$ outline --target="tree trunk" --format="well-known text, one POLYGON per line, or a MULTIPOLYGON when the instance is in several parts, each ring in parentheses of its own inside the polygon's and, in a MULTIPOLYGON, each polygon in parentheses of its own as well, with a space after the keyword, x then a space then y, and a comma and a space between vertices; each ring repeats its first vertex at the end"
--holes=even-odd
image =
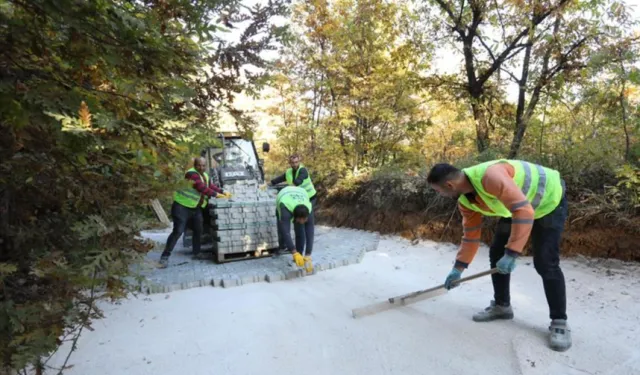
POLYGON ((519 92, 516 115, 516 124, 508 158, 512 159, 516 157, 526 130, 527 124, 529 119, 525 117, 525 105, 526 87, 528 79, 530 59, 532 46, 532 37, 530 33, 529 44, 525 50, 525 54, 523 62, 522 75, 519 84, 519 92))
POLYGON ((483 99, 479 98, 473 98, 471 103, 476 129, 476 142, 477 150, 481 153, 489 148, 490 144, 489 135, 489 125, 483 108, 480 102, 483 99))
POLYGON ((345 159, 345 163, 346 163, 348 168, 352 168, 352 164, 350 162, 350 156, 346 146, 346 143, 343 131, 341 128, 339 131, 339 139, 341 147, 342 148, 345 159))
POLYGON ((544 133, 546 121, 546 115, 549 98, 547 95, 544 108, 542 121, 540 133, 538 149, 538 154, 542 156, 542 149, 543 145, 544 133))
POLYGON ((623 75, 622 81, 622 85, 619 98, 622 112, 622 116, 623 128, 625 136, 625 150, 624 159, 627 163, 630 158, 630 137, 629 132, 627 126, 627 117, 625 92, 626 90, 626 71, 624 65, 621 60, 621 63, 620 63, 623 75))
MULTIPOLYGON (((525 50, 525 56, 523 62, 523 67, 521 80, 519 83, 519 92, 518 105, 516 115, 516 125, 509 153, 508 158, 515 158, 518 154, 523 139, 529 122, 534 114, 537 105, 539 101, 542 88, 546 86, 554 74, 550 71, 549 63, 552 52, 552 46, 548 45, 543 57, 542 70, 533 90, 530 100, 525 109, 525 102, 526 86, 528 82, 529 69, 531 52, 534 41, 534 37, 535 27, 532 27, 528 40, 528 44, 525 50)), ((553 34, 555 38, 560 29, 561 21, 560 14, 555 19, 553 34)), ((536 17, 535 13, 532 17, 536 17)))

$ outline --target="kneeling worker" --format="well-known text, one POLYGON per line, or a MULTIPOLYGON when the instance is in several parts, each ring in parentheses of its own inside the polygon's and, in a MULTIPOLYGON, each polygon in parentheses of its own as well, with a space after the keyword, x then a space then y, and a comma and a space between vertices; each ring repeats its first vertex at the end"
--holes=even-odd
POLYGON ((307 242, 306 251, 303 256, 294 246, 290 233, 290 223, 294 221, 294 226, 296 237, 306 234, 306 239, 313 238, 311 234, 314 224, 312 220, 308 220, 312 213, 313 207, 306 191, 302 188, 293 186, 283 188, 278 194, 276 201, 276 212, 278 223, 278 229, 279 249, 285 248, 292 252, 294 262, 300 267, 304 266, 306 271, 310 273, 313 272, 313 266, 311 258, 312 246, 307 242))

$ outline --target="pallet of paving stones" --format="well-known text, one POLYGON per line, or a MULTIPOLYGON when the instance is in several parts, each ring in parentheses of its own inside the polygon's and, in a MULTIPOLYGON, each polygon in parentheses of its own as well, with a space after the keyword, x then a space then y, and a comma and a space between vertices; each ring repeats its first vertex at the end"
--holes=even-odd
POLYGON ((241 224, 219 225, 212 225, 213 230, 212 233, 214 236, 218 236, 220 234, 224 235, 243 236, 250 236, 255 234, 266 233, 278 233, 277 225, 275 220, 271 221, 267 221, 256 223, 249 223, 245 226, 241 226, 241 224))
POLYGON ((227 224, 220 223, 213 220, 211 222, 211 228, 216 231, 218 230, 222 231, 229 230, 236 230, 245 229, 250 230, 255 227, 258 230, 262 230, 262 228, 271 228, 278 224, 274 217, 273 219, 264 221, 259 221, 247 223, 227 224))
POLYGON ((216 231, 213 234, 216 249, 229 249, 224 252, 233 252, 233 249, 241 247, 243 251, 248 251, 252 249, 266 244, 266 246, 277 246, 278 244, 277 228, 271 227, 265 227, 258 231, 254 231, 243 229, 238 230, 216 231))
POLYGON ((224 188, 233 195, 231 199, 216 199, 211 201, 210 210, 212 234, 214 242, 214 249, 218 263, 251 258, 257 258, 271 255, 272 251, 278 247, 277 226, 275 214, 275 194, 272 192, 260 190, 256 181, 239 181, 233 184, 224 188))
POLYGON ((246 211, 248 212, 242 212, 241 209, 211 209, 210 214, 212 222, 214 222, 219 225, 239 224, 271 221, 275 222, 276 218, 275 210, 271 212, 272 207, 265 207, 268 209, 257 212, 246 211))
POLYGON ((244 251, 248 251, 258 246, 262 246, 264 244, 268 245, 273 244, 277 245, 278 240, 276 235, 269 233, 259 234, 251 237, 245 236, 241 238, 237 238, 227 237, 220 240, 216 242, 214 246, 219 249, 228 247, 231 248, 239 247, 243 247, 244 251))

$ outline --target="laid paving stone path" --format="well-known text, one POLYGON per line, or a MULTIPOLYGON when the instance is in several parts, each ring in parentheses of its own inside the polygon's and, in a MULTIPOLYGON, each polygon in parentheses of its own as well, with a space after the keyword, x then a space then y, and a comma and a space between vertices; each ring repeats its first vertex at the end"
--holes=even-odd
MULTIPOLYGON (((226 287, 234 287, 257 282, 274 282, 307 276, 311 276, 291 263, 291 254, 284 254, 278 257, 261 258, 217 264, 210 260, 197 260, 192 258, 190 248, 182 247, 182 239, 179 239, 170 259, 168 268, 162 269, 155 268, 171 228, 163 230, 142 232, 142 236, 156 242, 156 249, 147 255, 145 264, 136 268, 136 272, 145 279, 139 286, 141 292, 150 294, 155 293, 164 293, 179 290, 205 286, 226 287)), ((376 250, 379 242, 379 234, 360 230, 316 226, 313 255, 314 273, 361 262, 366 252, 376 250)))

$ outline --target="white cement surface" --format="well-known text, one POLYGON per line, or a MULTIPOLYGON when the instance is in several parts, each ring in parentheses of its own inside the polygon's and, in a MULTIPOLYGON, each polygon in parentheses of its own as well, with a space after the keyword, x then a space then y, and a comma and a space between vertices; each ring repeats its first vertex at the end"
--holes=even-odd
MULTIPOLYGON (((640 375, 640 276, 634 267, 595 268, 577 260, 563 260, 561 264, 567 281, 569 322, 573 331, 573 347, 563 354, 547 349, 548 310, 541 282, 529 258, 521 259, 512 277, 512 300, 516 316, 513 321, 475 323, 470 319, 473 313, 484 308, 492 297, 491 278, 476 279, 434 299, 359 319, 352 319, 351 309, 383 300, 389 297, 441 284, 450 269, 456 250, 455 246, 423 242, 415 246, 397 237, 384 237, 377 251, 368 253, 361 264, 323 272, 313 276, 270 284, 258 283, 229 289, 205 287, 124 301, 121 305, 105 305, 107 318, 94 322, 95 331, 83 333, 66 374, 121 375, 125 374, 254 375, 316 374, 329 375, 426 374, 431 375, 494 374, 553 375, 640 375)), ((482 248, 466 275, 488 268, 488 251, 482 248)), ((54 358, 51 365, 61 364, 61 355, 54 358)))

